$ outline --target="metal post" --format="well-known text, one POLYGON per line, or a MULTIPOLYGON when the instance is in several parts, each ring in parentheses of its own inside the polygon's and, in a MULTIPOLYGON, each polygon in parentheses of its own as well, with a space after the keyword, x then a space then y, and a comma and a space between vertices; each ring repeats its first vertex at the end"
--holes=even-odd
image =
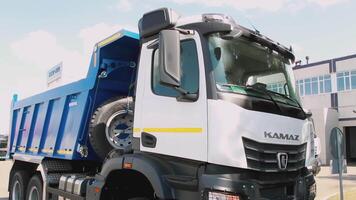
MULTIPOLYGON (((337 148, 339 156, 339 164, 338 162, 339 168, 339 180, 340 196, 340 200, 344 200, 343 191, 343 183, 342 179, 343 167, 343 157, 341 147, 341 145, 338 145, 338 148, 337 148)), ((339 133, 338 136, 339 137, 340 137, 339 133)))

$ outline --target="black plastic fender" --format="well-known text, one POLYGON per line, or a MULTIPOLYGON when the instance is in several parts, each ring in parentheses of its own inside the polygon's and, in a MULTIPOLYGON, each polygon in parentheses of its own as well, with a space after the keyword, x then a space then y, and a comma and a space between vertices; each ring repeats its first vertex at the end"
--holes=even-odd
MULTIPOLYGON (((174 199, 175 196, 172 191, 172 188, 169 186, 164 177, 165 174, 173 174, 172 169, 170 168, 161 160, 148 154, 136 153, 132 154, 126 154, 119 157, 109 159, 103 164, 101 172, 96 176, 105 179, 109 176, 110 172, 117 170, 124 169, 124 163, 131 163, 131 169, 141 173, 149 180, 156 194, 159 199, 174 199)), ((98 184, 103 185, 104 184, 98 184)))

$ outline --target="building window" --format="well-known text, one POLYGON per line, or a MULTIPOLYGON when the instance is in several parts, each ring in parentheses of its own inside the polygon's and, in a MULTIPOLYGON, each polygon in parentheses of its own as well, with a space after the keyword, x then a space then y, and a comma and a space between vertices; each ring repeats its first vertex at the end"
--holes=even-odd
POLYGON ((351 87, 352 89, 356 89, 356 71, 351 71, 351 87))
POLYGON ((316 95, 314 94, 318 94, 318 78, 317 77, 313 77, 312 79, 311 77, 311 88, 312 92, 311 90, 312 94, 316 95))
POLYGON ((322 93, 330 93, 331 91, 331 76, 329 75, 325 75, 323 76, 319 76, 319 92, 322 93))
POLYGON ((350 90, 350 72, 341 72, 337 73, 337 90, 340 91, 350 90))
POLYGON ((308 78, 304 80, 305 86, 305 95, 311 95, 311 80, 312 79, 308 78))
MULTIPOLYGON (((328 75, 323 75, 323 76, 307 78, 303 80, 297 80, 296 84, 297 88, 297 92, 298 92, 300 96, 309 95, 316 95, 320 93, 330 93, 331 91, 331 77, 328 73, 328 75)), ((355 88, 356 86, 356 70, 355 72, 355 88)))
POLYGON ((304 80, 297 80, 296 87, 296 89, 300 96, 304 96, 304 80))
POLYGON ((350 88, 350 73, 349 72, 345 72, 345 82, 346 90, 349 90, 350 88))
POLYGON ((283 89, 284 83, 280 82, 279 82, 277 83, 268 84, 267 87, 268 90, 276 92, 281 94, 285 94, 284 87, 283 89))

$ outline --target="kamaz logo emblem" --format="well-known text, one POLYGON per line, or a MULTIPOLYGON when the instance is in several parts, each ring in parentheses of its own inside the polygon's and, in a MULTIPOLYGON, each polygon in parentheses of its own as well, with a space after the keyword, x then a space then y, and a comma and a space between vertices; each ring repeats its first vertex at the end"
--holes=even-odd
POLYGON ((286 153, 278 153, 277 156, 277 160, 279 169, 284 170, 287 168, 288 162, 288 154, 286 153))
POLYGON ((282 133, 276 133, 276 132, 274 133, 265 131, 264 133, 264 137, 267 138, 271 138, 283 140, 288 140, 299 141, 299 135, 286 134, 282 133))

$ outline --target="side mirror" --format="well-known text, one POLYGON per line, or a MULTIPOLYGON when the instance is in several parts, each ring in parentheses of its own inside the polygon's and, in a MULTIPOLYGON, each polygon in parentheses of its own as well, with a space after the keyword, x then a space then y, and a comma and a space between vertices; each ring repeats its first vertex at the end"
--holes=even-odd
POLYGON ((180 40, 179 31, 175 30, 162 30, 159 35, 159 66, 160 80, 161 84, 171 87, 175 87, 176 88, 180 87, 181 75, 180 76, 181 71, 180 62, 180 40))

